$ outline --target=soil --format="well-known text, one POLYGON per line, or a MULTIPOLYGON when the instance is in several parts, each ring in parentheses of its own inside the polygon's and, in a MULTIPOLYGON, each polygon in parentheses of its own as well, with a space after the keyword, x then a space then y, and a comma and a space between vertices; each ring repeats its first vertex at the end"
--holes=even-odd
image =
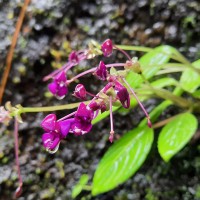
MULTIPOLYGON (((64 64, 67 60, 67 56, 72 49, 80 49, 86 47, 89 40, 93 39, 101 42, 110 37, 117 44, 139 45, 153 47, 163 44, 173 45, 192 62, 200 57, 200 4, 198 0, 187 1, 183 0, 128 0, 124 1, 118 0, 98 0, 94 1, 62 0, 51 0, 41 1, 31 0, 16 48, 11 71, 5 92, 3 104, 9 100, 13 105, 20 104, 24 106, 42 106, 53 105, 71 102, 76 102, 75 98, 69 96, 59 102, 55 98, 47 98, 47 84, 42 81, 43 77, 53 70, 53 66, 64 64), (64 53, 59 56, 54 50, 64 53)), ((61 200, 65 199, 70 200, 72 188, 78 181, 82 174, 88 174, 91 182, 93 175, 99 161, 111 144, 108 142, 109 124, 109 118, 94 126, 90 133, 82 137, 69 136, 60 144, 60 149, 56 154, 50 155, 43 148, 41 142, 42 129, 40 127, 40 122, 46 113, 23 115, 24 122, 20 127, 19 135, 20 149, 20 159, 21 171, 24 183, 22 196, 18 199, 23 200, 50 199, 61 200)), ((198 139, 188 145, 168 163, 163 162, 157 153, 156 138, 152 149, 144 164, 132 178, 112 191, 92 198, 91 193, 84 191, 76 199, 87 200, 137 200, 141 199, 152 200, 195 200, 200 199, 200 179, 199 175, 200 169, 200 147, 198 139)), ((10 200, 18 185, 14 154, 13 127, 12 122, 9 127, 0 126, 0 200, 10 200)), ((15 24, 19 14, 23 1, 15 0, 0 0, 0 78, 3 71, 6 57, 11 41, 11 37, 15 29, 15 24)), ((118 113, 114 115, 116 132, 121 135, 136 126, 143 116, 136 109, 129 115, 122 118, 118 113)), ((98 91, 100 83, 88 78, 83 80, 93 92, 98 91)), ((84 65, 84 69, 99 63, 98 58, 96 62, 89 62, 84 65)), ((170 107, 165 114, 169 115, 174 112, 174 108, 170 107)), ((109 62, 121 59, 118 55, 109 62)), ((141 55, 131 51, 132 56, 141 55)), ((63 111, 58 114, 62 116, 67 113, 63 111)), ((152 107, 151 103, 156 104, 152 101, 146 104, 152 107)))

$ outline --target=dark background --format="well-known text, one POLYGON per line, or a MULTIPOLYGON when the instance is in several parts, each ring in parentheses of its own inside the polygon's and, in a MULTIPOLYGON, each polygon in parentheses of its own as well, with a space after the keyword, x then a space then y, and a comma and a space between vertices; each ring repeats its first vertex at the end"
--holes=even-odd
MULTIPOLYGON (((73 49, 84 49, 91 39, 101 42, 108 38, 112 39, 115 44, 139 45, 153 47, 163 44, 169 44, 179 49, 191 62, 200 57, 200 4, 198 0, 142 0, 124 1, 98 0, 94 1, 78 0, 44 0, 40 1, 32 0, 28 8, 15 51, 12 67, 5 92, 3 104, 10 99, 13 105, 20 104, 24 106, 44 106, 72 102, 76 101, 70 95, 60 102, 55 99, 46 97, 47 88, 46 83, 42 82, 42 78, 54 69, 51 67, 66 63, 69 52, 73 49), (58 52, 62 53, 60 57, 58 52)), ((71 190, 83 173, 90 175, 90 184, 98 162, 111 144, 108 142, 109 124, 109 118, 94 126, 91 132, 83 137, 75 137, 71 134, 60 146, 60 150, 54 155, 47 154, 41 143, 42 129, 38 126, 45 115, 44 113, 23 115, 24 122, 20 127, 19 135, 20 149, 20 163, 24 185, 21 200, 43 199, 70 200, 71 190)), ((156 138, 152 150, 142 168, 129 180, 114 190, 97 197, 91 197, 90 192, 84 192, 76 199, 89 200, 136 200, 140 199, 153 200, 161 199, 166 200, 189 200, 200 199, 200 156, 199 140, 195 139, 168 163, 162 161, 157 152, 156 138)), ((14 155, 13 127, 11 122, 9 127, 0 126, 0 200, 11 199, 18 184, 14 155)), ((0 0, 0 78, 3 71, 6 57, 16 23, 23 1, 15 0, 0 0)), ((123 119, 118 113, 114 115, 116 132, 121 135, 135 126, 144 115, 137 108, 123 119)), ((101 88, 101 83, 88 78, 82 80, 91 91, 96 92, 101 88)), ((79 71, 97 64, 100 58, 95 61, 89 61, 77 69, 79 71)), ((161 117, 166 117, 177 112, 176 108, 170 107, 161 117)), ((155 99, 147 102, 145 106, 150 109, 156 104, 155 99)), ((117 53, 116 57, 112 57, 108 62, 115 62, 121 59, 117 53)), ((66 115, 68 111, 59 112, 60 116, 66 115)), ((142 56, 131 51, 131 55, 142 56)), ((72 85, 71 92, 74 90, 72 85)))

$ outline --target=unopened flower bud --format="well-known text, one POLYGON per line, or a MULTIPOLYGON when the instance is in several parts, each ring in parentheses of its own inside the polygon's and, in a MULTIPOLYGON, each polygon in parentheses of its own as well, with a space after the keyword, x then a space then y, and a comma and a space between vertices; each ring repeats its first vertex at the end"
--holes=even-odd
POLYGON ((84 86, 85 85, 79 84, 75 87, 74 96, 82 100, 85 100, 86 98, 86 90, 84 86))
POLYGON ((100 61, 99 65, 94 73, 99 79, 105 81, 107 79, 107 75, 108 73, 106 67, 106 66, 103 61, 100 61))
POLYGON ((106 42, 105 40, 101 46, 101 49, 103 53, 104 56, 107 57, 111 56, 113 49, 113 45, 111 40, 109 39, 106 40, 106 42))

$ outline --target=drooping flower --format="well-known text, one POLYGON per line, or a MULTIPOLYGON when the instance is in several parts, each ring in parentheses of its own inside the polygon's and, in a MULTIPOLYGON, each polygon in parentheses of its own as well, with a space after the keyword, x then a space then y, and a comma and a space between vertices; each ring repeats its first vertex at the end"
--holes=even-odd
POLYGON ((107 71, 106 66, 103 61, 100 61, 99 65, 94 73, 99 79, 105 81, 107 77, 108 72, 107 71))
POLYGON ((101 48, 102 51, 104 56, 107 57, 111 56, 113 49, 113 45, 111 40, 109 39, 106 40, 102 43, 101 48))
POLYGON ((74 121, 74 118, 67 119, 62 121, 57 121, 56 115, 54 114, 50 114, 44 118, 41 124, 41 125, 45 132, 42 136, 42 139, 43 145, 46 149, 48 151, 51 153, 55 153, 57 150, 59 146, 61 140, 65 138, 69 132, 71 125, 74 121))
POLYGON ((87 95, 86 90, 84 86, 85 85, 79 84, 75 87, 74 96, 76 96, 78 98, 82 100, 85 100, 86 98, 86 93, 87 95))
POLYGON ((66 77, 64 72, 63 71, 61 72, 54 78, 53 82, 48 85, 48 87, 49 91, 59 99, 63 99, 67 93, 68 92, 67 85, 66 81, 67 81, 66 77))
POLYGON ((130 97, 128 92, 126 88, 126 87, 123 86, 119 81, 115 81, 115 86, 114 88, 116 92, 116 95, 119 100, 124 108, 129 108, 130 106, 130 97))
POLYGON ((74 122, 71 126, 71 131, 76 135, 83 135, 87 133, 91 130, 92 126, 91 122, 94 116, 94 111, 93 111, 83 103, 80 103, 79 107, 78 108, 74 118, 74 122))

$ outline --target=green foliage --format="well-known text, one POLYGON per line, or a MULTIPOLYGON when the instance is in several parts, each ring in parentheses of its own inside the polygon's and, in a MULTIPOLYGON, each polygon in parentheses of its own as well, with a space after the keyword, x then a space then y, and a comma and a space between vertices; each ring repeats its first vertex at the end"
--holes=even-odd
MULTIPOLYGON (((191 68, 187 68, 182 74, 180 81, 181 87, 186 91, 190 93, 194 92, 200 85, 200 76, 198 72, 191 68)), ((194 61, 193 66, 197 68, 195 69, 200 69, 200 60, 199 60, 195 62, 194 61)))
MULTIPOLYGON (((198 88, 200 87, 200 59, 191 64, 189 61, 174 48, 169 46, 161 46, 154 49, 151 49, 143 47, 119 46, 125 50, 131 50, 146 51, 147 53, 139 59, 140 64, 142 68, 142 75, 130 72, 126 78, 126 79, 131 86, 140 97, 142 101, 147 100, 153 95, 164 100, 159 105, 155 106, 149 114, 152 122, 156 122, 159 118, 159 117, 169 106, 174 104, 181 107, 183 112, 160 123, 163 127, 159 135, 158 144, 158 149, 163 160, 167 162, 185 146, 190 141, 191 137, 195 134, 198 124, 196 117, 189 112, 200 110, 198 109, 199 101, 197 104, 191 103, 191 97, 187 98, 181 96, 185 92, 192 94, 193 98, 200 99, 200 92, 198 88), (180 80, 171 76, 173 72, 177 72, 181 75, 180 80), (169 62, 171 58, 176 61, 175 63, 169 62), (170 73, 170 77, 165 75, 170 73), (177 70, 173 70, 175 66, 177 70)), ((138 127, 124 134, 122 138, 109 148, 103 157, 94 175, 93 181, 92 194, 96 195, 113 189, 131 177, 141 166, 145 160, 150 150, 153 140, 153 130, 146 127, 147 121, 145 117, 138 126, 138 127)), ((122 114, 126 114, 131 111, 120 107, 114 107, 113 111, 117 111, 122 114)), ((94 124, 109 115, 109 112, 105 112, 94 120, 94 124)), ((131 100, 131 109, 137 105, 137 101, 133 98, 131 100)))
POLYGON ((159 135, 158 144, 158 149, 161 156, 166 162, 170 160, 172 156, 173 156, 185 146, 194 134, 197 128, 198 123, 196 117, 193 115, 189 113, 184 113, 177 116, 165 126, 164 127, 159 135))
POLYGON ((113 145, 109 149, 102 159, 95 173, 93 181, 92 194, 95 195, 108 191, 114 188, 125 181, 133 175, 139 168, 142 164, 146 158, 150 150, 153 140, 153 130, 145 126, 146 127, 142 127, 134 129, 125 134, 122 138, 113 145))
POLYGON ((80 178, 79 182, 77 182, 79 183, 75 185, 72 191, 72 197, 73 199, 77 197, 82 191, 85 187, 88 182, 89 178, 87 174, 83 174, 80 178))

